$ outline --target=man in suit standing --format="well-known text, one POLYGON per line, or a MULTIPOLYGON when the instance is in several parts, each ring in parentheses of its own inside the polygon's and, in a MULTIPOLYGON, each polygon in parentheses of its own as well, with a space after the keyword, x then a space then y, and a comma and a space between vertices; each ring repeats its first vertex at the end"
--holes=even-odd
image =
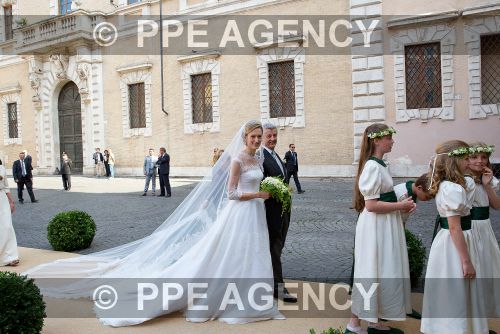
MULTIPOLYGON (((274 283, 274 294, 275 298, 281 298, 283 301, 293 303, 297 302, 296 297, 292 296, 284 286, 281 258, 282 251, 284 247, 290 220, 290 215, 286 213, 282 214, 282 205, 273 198, 270 198, 265 201, 266 213, 266 218, 269 232, 270 248, 273 269, 274 283)), ((278 135, 276 126, 270 123, 263 124, 264 131, 263 135, 264 151, 263 149, 264 157, 263 167, 264 171, 264 177, 280 177, 286 180, 286 169, 275 150, 278 135)))
POLYGON ((150 148, 148 152, 148 156, 145 157, 143 168, 144 176, 145 174, 146 178, 143 196, 147 196, 147 192, 149 188, 149 184, 152 179, 152 195, 155 196, 156 186, 157 167, 156 169, 158 157, 153 156, 154 152, 154 148, 150 148))
POLYGON ((285 158, 287 173, 287 175, 285 179, 285 183, 289 185, 290 178, 293 176, 297 191, 300 194, 306 192, 302 190, 301 185, 298 178, 298 163, 297 154, 295 151, 295 147, 294 143, 289 145, 289 149, 290 150, 285 153, 285 158))
POLYGON ((24 204, 23 194, 24 186, 25 184, 32 203, 39 202, 35 198, 32 187, 32 177, 33 179, 32 170, 32 166, 30 161, 25 161, 25 153, 20 151, 19 156, 19 160, 16 160, 13 165, 13 174, 14 180, 17 184, 18 193, 18 197, 19 203, 24 204))
POLYGON ((161 191, 159 196, 162 197, 167 196, 165 197, 171 197, 171 189, 169 181, 170 159, 169 155, 166 153, 166 149, 164 147, 160 147, 160 152, 158 156, 157 164, 159 165, 159 171, 160 187, 161 191), (165 188, 166 190, 166 196, 165 194, 165 188))

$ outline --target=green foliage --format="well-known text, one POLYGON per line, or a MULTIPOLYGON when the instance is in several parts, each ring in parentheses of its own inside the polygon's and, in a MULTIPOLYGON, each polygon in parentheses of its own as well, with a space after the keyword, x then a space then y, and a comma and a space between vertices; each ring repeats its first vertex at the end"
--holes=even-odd
POLYGON ((0 289, 1 293, 0 304, 0 333, 10 334, 12 333, 33 334, 37 334, 41 332, 46 315, 45 312, 45 304, 38 288, 35 284, 33 279, 29 279, 25 276, 20 276, 19 274, 11 272, 0 272, 0 289))
POLYGON ((426 250, 421 239, 406 229, 405 231, 406 235, 406 240, 408 252, 410 273, 411 284, 415 286, 418 282, 422 275, 425 264, 426 256, 426 250))
POLYGON ((19 28, 20 27, 24 27, 28 25, 28 21, 26 17, 23 17, 19 18, 19 19, 15 21, 19 28))
MULTIPOLYGON (((325 330, 320 333, 321 334, 344 334, 344 330, 341 326, 341 328, 334 329, 331 327, 327 330, 325 330)), ((316 334, 316 331, 314 329, 310 329, 310 334, 316 334)))
POLYGON ((95 223, 91 216, 82 211, 68 211, 57 214, 50 222, 47 229, 49 242, 55 251, 71 251, 84 249, 89 247, 95 235, 96 229, 95 223))

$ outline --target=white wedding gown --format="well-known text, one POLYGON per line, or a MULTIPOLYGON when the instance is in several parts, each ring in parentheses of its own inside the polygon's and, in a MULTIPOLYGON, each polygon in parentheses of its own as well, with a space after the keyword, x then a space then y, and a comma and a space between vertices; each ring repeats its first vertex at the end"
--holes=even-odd
MULTIPOLYGON (((201 204, 200 210, 185 216, 184 220, 175 222, 165 228, 161 227, 149 237, 118 248, 121 252, 125 248, 134 249, 125 257, 113 260, 113 250, 107 251, 103 257, 98 254, 58 261, 37 267, 27 272, 32 277, 79 277, 70 274, 73 269, 99 279, 92 287, 98 284, 109 284, 117 290, 119 297, 117 304, 111 311, 93 307, 102 323, 111 326, 122 326, 135 325, 156 317, 177 311, 183 311, 188 321, 198 322, 216 319, 229 323, 242 323, 270 319, 283 319, 273 298, 273 275, 264 202, 261 198, 241 202, 237 197, 242 193, 257 192, 263 177, 261 165, 256 158, 240 151, 232 160, 226 160, 225 171, 230 163, 239 165, 239 173, 228 178, 227 188, 229 195, 222 195, 218 205, 211 205, 208 200, 201 204), (194 305, 208 305, 208 311, 193 310, 187 298, 169 300, 167 306, 162 298, 162 281, 180 283, 186 293, 188 282, 207 282, 209 287, 194 292, 208 294, 205 299, 195 301, 194 305), (146 278, 143 282, 156 282, 160 292, 155 301, 144 301, 144 311, 136 312, 138 300, 136 281, 129 278, 146 278), (235 289, 242 301, 238 306, 236 302, 226 307, 220 307, 222 299, 227 296, 229 282, 235 282, 235 289), (249 290, 255 292, 253 296, 259 307, 249 306, 249 290), (165 240, 178 240, 176 244, 165 245, 165 240), (60 275, 55 275, 55 271, 66 271, 60 275), (181 237, 173 238, 179 233, 181 237), (110 279, 118 277, 123 279, 110 279)), ((55 297, 70 298, 92 295, 88 290, 91 285, 87 279, 73 284, 68 287, 41 287, 42 293, 55 297)), ((217 182, 217 176, 212 174, 212 182, 217 182)), ((233 288, 231 298, 235 297, 233 288)), ((199 186, 205 186, 203 180, 199 186)))

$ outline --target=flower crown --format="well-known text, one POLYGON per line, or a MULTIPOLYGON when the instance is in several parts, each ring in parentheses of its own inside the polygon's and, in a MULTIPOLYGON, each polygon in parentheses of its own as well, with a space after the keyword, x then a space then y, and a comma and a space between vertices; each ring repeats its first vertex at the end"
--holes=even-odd
POLYGON ((395 134, 396 132, 396 130, 392 128, 389 128, 375 132, 371 132, 367 134, 368 138, 372 139, 386 136, 395 134))
POLYGON ((469 152, 470 154, 485 153, 490 154, 494 152, 494 145, 488 145, 484 146, 477 146, 471 147, 469 148, 469 152))
POLYGON ((470 153, 470 148, 468 147, 460 147, 447 153, 448 156, 451 157, 458 157, 471 154, 470 153))

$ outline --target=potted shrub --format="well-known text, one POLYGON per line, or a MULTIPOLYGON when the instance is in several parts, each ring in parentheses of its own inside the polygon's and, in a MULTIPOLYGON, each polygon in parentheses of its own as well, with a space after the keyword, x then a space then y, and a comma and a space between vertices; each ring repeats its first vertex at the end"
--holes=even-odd
POLYGON ((29 279, 16 273, 10 272, 0 272, 0 290, 1 292, 0 305, 1 314, 0 319, 0 333, 12 333, 37 334, 41 332, 46 315, 45 310, 45 304, 39 289, 35 284, 33 279, 29 279))
POLYGON ((47 229, 48 233, 48 240, 54 250, 61 251, 71 251, 84 249, 89 247, 95 235, 96 229, 96 224, 90 215, 82 211, 68 211, 57 214, 50 222, 47 229))

